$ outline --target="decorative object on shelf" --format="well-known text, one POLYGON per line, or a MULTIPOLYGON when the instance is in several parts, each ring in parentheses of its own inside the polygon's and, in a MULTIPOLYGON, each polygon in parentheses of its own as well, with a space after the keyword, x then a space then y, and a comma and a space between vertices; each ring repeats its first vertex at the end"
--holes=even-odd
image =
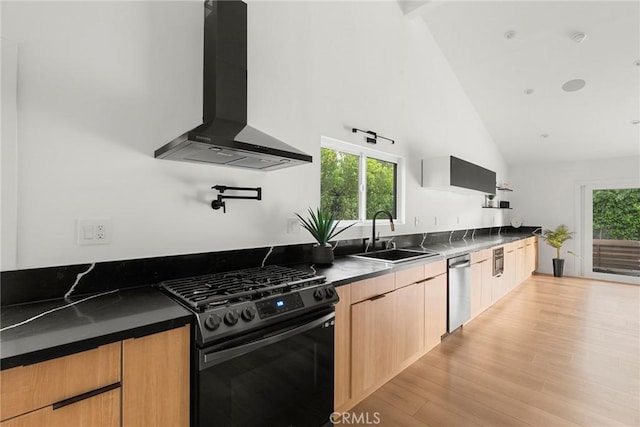
POLYGON ((216 185, 211 188, 217 190, 221 193, 211 203, 212 209, 217 210, 221 208, 223 209, 223 213, 226 213, 226 202, 223 201, 226 199, 232 199, 255 200, 261 200, 261 187, 254 188, 244 187, 233 187, 221 185, 216 185), (226 196, 221 194, 228 190, 237 191, 255 191, 257 196, 226 196))
POLYGON ((485 202, 486 207, 491 207, 495 208, 497 204, 497 200, 495 200, 496 195, 494 194, 487 194, 488 195, 485 195, 486 204, 485 202))
POLYGON ((371 135, 366 137, 366 142, 372 144, 377 144, 377 139, 380 138, 387 140, 391 142, 391 144, 395 144, 395 140, 379 135, 375 132, 368 130, 363 130, 355 128, 351 128, 353 133, 359 132, 371 135))
MULTIPOLYGON (((561 223, 555 230, 547 229, 543 231, 542 237, 546 244, 556 249, 556 258, 553 258, 553 265, 554 277, 563 277, 564 260, 561 256, 561 248, 566 241, 572 239, 572 235, 576 232, 570 232, 567 226, 561 223)), ((570 254, 578 257, 578 255, 571 251, 566 251, 570 254)))
POLYGON ((308 210, 309 217, 306 219, 297 213, 295 214, 299 219, 301 224, 314 238, 318 242, 312 247, 311 254, 311 262, 318 265, 327 265, 332 263, 334 259, 333 249, 329 241, 355 224, 351 224, 338 231, 337 227, 340 221, 333 219, 333 214, 324 212, 317 208, 315 213, 310 207, 308 210))
POLYGON ((513 190, 508 183, 504 182, 505 183, 498 184, 496 185, 496 189, 500 191, 513 191, 513 190))
POLYGON ((504 209, 509 209, 510 207, 510 202, 508 201, 499 201, 499 208, 504 209))

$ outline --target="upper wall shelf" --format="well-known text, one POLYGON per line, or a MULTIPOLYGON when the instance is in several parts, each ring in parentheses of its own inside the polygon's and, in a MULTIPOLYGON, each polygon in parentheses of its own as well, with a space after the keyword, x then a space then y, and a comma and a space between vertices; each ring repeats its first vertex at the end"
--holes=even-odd
POLYGON ((496 186, 496 189, 500 191, 513 191, 513 189, 506 187, 496 186))

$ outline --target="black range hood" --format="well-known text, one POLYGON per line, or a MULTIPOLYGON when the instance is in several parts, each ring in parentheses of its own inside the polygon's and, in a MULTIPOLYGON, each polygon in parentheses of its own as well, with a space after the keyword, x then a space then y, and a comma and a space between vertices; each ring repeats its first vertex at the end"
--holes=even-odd
POLYGON ((252 127, 247 124, 247 5, 241 1, 209 1, 204 1, 204 59, 203 82, 203 124, 186 132, 154 152, 156 158, 229 166, 268 171, 312 162, 312 157, 252 127))

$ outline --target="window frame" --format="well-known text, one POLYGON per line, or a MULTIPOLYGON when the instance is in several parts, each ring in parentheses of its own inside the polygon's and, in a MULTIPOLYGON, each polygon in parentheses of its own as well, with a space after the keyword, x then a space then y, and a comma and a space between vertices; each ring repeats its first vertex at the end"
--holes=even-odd
POLYGON ((369 226, 374 222, 370 219, 366 219, 367 187, 366 189, 367 165, 367 158, 393 163, 396 165, 396 216, 393 221, 399 225, 405 224, 405 159, 401 156, 331 138, 323 136, 321 138, 321 149, 324 148, 342 152, 358 156, 359 160, 358 205, 358 220, 340 220, 342 225, 348 225, 352 224, 369 226))

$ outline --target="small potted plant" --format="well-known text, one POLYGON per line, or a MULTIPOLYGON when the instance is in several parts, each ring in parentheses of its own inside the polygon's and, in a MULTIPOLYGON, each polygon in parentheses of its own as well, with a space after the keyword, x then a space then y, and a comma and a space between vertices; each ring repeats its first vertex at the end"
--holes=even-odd
MULTIPOLYGON (((553 258, 553 269, 555 277, 562 277, 563 275, 564 260, 561 256, 561 248, 566 241, 572 239, 574 232, 570 232, 567 226, 561 223, 555 230, 547 229, 543 231, 542 237, 546 244, 556 249, 556 258, 553 258)), ((567 251, 568 253, 577 257, 577 255, 571 251, 567 251)))
POLYGON ((496 195, 494 194, 487 194, 486 197, 486 206, 489 207, 496 207, 497 202, 495 199, 496 195))
POLYGON ((310 207, 308 210, 309 216, 307 219, 296 213, 296 215, 299 219, 301 224, 314 238, 318 242, 312 247, 311 254, 311 262, 315 264, 331 264, 334 259, 333 249, 329 241, 356 223, 352 224, 340 230, 336 230, 340 220, 334 220, 332 214, 324 212, 317 208, 315 213, 310 207))

